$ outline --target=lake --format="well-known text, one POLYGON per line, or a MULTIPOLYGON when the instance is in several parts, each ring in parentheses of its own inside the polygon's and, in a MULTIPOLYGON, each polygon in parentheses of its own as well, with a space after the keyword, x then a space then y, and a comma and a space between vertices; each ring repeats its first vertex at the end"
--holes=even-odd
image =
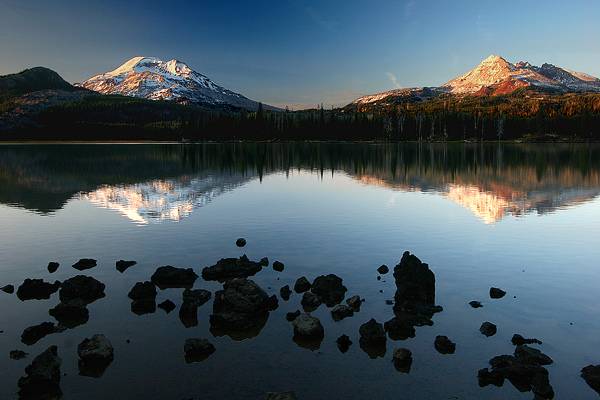
MULTIPOLYGON (((294 391, 298 399, 532 399, 534 393, 518 391, 510 382, 480 387, 477 374, 493 356, 514 353, 511 337, 516 333, 544 342, 536 346, 555 361, 546 367, 557 399, 593 399, 599 397, 580 376, 581 367, 600 363, 600 317, 597 298, 600 285, 600 145, 437 144, 233 143, 225 144, 98 144, 0 145, 0 285, 13 284, 17 289, 27 277, 61 282, 80 274, 94 277, 106 285, 104 297, 88 305, 88 322, 47 336, 28 346, 20 340, 24 328, 55 320, 47 311, 60 303, 56 292, 47 300, 19 300, 15 294, 0 293, 0 398, 18 398, 17 382, 35 356, 54 344, 62 361, 60 385, 64 399, 264 399, 267 392, 294 391), (198 308, 198 325, 183 324, 176 310, 135 314, 127 294, 137 281, 148 281, 158 266, 192 267, 197 274, 223 257, 238 257, 245 254, 253 261, 267 256, 271 263, 251 278, 269 295, 277 295, 278 305, 257 328, 240 335, 211 327, 214 294, 223 284, 198 278, 193 287, 212 291, 212 299, 198 308), (392 319, 396 286, 392 273, 406 250, 427 263, 435 275, 435 303, 444 309, 431 317, 431 325, 415 326, 414 337, 386 341, 383 354, 370 354, 359 346, 359 327, 372 318, 381 323, 392 319), (305 275, 310 281, 323 274, 337 274, 347 289, 345 296, 360 295, 365 301, 353 316, 336 322, 325 303, 310 313, 324 325, 324 340, 309 348, 293 340, 294 330, 285 313, 301 309, 302 294, 293 293, 287 302, 280 297, 280 288, 305 275), (99 378, 79 375, 77 348, 81 340, 103 333, 114 346, 114 359, 99 378), (207 338, 217 350, 202 362, 186 363, 183 346, 187 338, 207 338), (395 347, 412 351, 413 362, 408 374, 396 370, 391 360, 395 347), (440 354, 433 346, 437 335, 446 335, 457 345, 455 354, 440 354), (97 267, 79 272, 71 266, 81 258, 97 259, 97 267), (478 331, 484 320, 497 324, 497 333, 487 338, 478 331), (345 354, 338 349, 335 340, 344 333, 354 342, 345 354), (115 269, 116 260, 137 260, 137 264, 122 273, 115 269), (9 360, 9 351, 19 349, 30 354, 22 360, 9 360), (492 285, 508 292, 502 299, 489 299, 492 285), (270 264, 277 259, 285 264, 283 272, 274 271, 270 264), (46 270, 50 260, 61 264, 55 273, 46 270), (391 272, 379 276, 377 268, 385 263, 391 272), (244 248, 235 246, 240 236, 248 241, 244 248), (482 301, 483 308, 471 308, 471 300, 482 301)), ((182 288, 158 290, 157 303, 170 299, 178 308, 182 302, 182 288)))

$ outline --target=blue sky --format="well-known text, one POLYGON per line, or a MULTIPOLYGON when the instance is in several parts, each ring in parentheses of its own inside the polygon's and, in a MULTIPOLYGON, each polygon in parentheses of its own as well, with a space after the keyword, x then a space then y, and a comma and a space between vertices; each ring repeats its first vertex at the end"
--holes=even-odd
POLYGON ((178 58, 223 86, 270 104, 286 105, 344 104, 361 95, 399 87, 438 85, 473 67, 490 54, 499 54, 513 62, 525 60, 535 64, 547 62, 600 77, 600 0, 542 1, 452 0, 342 1, 287 0, 271 1, 132 1, 0 0, 0 74, 15 72, 31 66, 43 65, 56 70, 68 81, 75 82, 114 68, 135 55, 154 56, 165 59, 178 58))

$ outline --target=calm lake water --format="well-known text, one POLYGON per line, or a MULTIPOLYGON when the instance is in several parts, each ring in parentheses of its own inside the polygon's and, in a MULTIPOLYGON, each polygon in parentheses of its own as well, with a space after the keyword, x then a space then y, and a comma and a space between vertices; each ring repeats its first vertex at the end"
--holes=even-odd
MULTIPOLYGON (((600 284, 600 147, 579 145, 530 145, 210 144, 198 145, 0 145, 0 285, 20 285, 26 277, 62 281, 80 273, 70 266, 81 258, 96 258, 99 266, 83 273, 106 283, 106 297, 91 304, 89 323, 45 337, 30 347, 20 342, 23 329, 53 319, 47 312, 59 302, 57 293, 48 300, 23 301, 0 291, 0 399, 17 398, 17 382, 34 356, 54 343, 63 361, 61 384, 63 399, 262 399, 270 391, 295 391, 298 399, 533 399, 532 392, 521 393, 508 382, 502 387, 478 387, 477 373, 494 356, 514 352, 510 339, 515 332, 544 341, 539 348, 555 360, 548 368, 557 399, 593 399, 599 397, 580 376, 581 367, 600 363, 600 310, 597 303, 600 284), (167 314, 161 310, 141 316, 131 313, 128 291, 136 282, 148 280, 159 265, 193 267, 197 273, 224 257, 237 257, 243 254, 256 261, 265 256, 286 263, 283 273, 268 267, 251 278, 272 295, 299 277, 334 273, 343 278, 348 297, 357 294, 366 299, 359 313, 335 323, 324 304, 312 313, 323 323, 326 336, 316 351, 300 347, 292 340, 293 328, 284 315, 301 307, 298 293, 271 312, 263 329, 244 339, 212 335, 209 320, 213 300, 199 308, 198 327, 185 328, 176 311, 167 314), (378 280, 377 266, 395 266, 406 249, 430 265, 436 276, 436 302, 445 309, 433 317, 433 326, 416 327, 416 337, 398 341, 388 339, 386 355, 373 359, 358 346, 359 326, 374 317, 379 323, 391 319, 395 284, 391 273, 378 280), (96 333, 104 333, 114 345, 115 359, 100 379, 78 375, 77 344, 96 333), (217 349, 205 362, 186 364, 182 350, 185 338, 208 338, 217 349), (411 349, 414 360, 409 374, 398 373, 391 362, 392 351, 400 346, 411 349), (454 355, 440 355, 433 347, 435 335, 446 335, 458 344, 454 355), (355 342, 345 355, 339 351, 334 340, 345 333, 355 342), (484 320, 498 325, 497 335, 487 338, 478 331, 484 320), (139 263, 122 274, 115 269, 116 259, 135 260, 139 263), (504 288, 508 294, 500 300, 489 299, 490 286, 504 288), (30 356, 18 361, 8 359, 9 350, 22 349, 30 356), (50 260, 62 264, 53 275, 45 269, 50 260), (467 302, 480 299, 485 307, 473 310, 467 302), (234 245, 238 236, 249 242, 242 250, 234 245)), ((181 289, 159 290, 157 303, 167 299, 181 305, 181 289)), ((222 285, 199 278, 194 286, 216 292, 222 285)))

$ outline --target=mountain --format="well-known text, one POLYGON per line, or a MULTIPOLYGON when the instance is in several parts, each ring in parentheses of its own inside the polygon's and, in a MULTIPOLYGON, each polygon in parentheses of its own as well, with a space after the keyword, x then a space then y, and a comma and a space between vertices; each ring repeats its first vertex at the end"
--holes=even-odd
POLYGON ((355 100, 352 104, 364 104, 380 102, 388 98, 412 100, 429 98, 441 94, 488 96, 506 95, 522 88, 527 88, 547 92, 567 93, 578 92, 600 92, 600 79, 584 73, 575 72, 546 63, 539 67, 523 61, 514 64, 497 55, 491 55, 473 69, 462 75, 451 80, 439 87, 399 89, 361 97, 355 100))
MULTIPOLYGON (((195 71, 184 63, 178 60, 163 61, 154 57, 134 57, 114 70, 109 72, 94 76, 83 82, 79 86, 105 94, 117 94, 153 100, 169 100, 184 103, 220 105, 227 105, 247 109, 253 111, 257 110, 259 103, 218 85, 205 76, 195 71)), ((275 109, 266 105, 267 109, 275 109)))
POLYGON ((67 82, 57 73, 47 68, 41 67, 34 67, 36 68, 27 69, 19 73, 0 76, 0 100, 5 100, 9 98, 19 96, 28 93, 44 90, 54 90, 75 91, 77 89, 67 82))

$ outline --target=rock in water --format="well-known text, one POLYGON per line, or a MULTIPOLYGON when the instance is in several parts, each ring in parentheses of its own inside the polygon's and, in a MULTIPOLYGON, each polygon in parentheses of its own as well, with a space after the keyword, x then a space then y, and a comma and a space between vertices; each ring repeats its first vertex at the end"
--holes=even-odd
POLYGON ((543 353, 539 350, 525 345, 520 345, 515 348, 514 356, 523 363, 533 365, 549 365, 553 363, 553 360, 548 356, 543 353))
POLYGON ((49 299, 52 294, 59 290, 61 285, 59 281, 52 283, 45 282, 41 279, 25 279, 23 283, 19 287, 17 290, 17 297, 22 301, 35 299, 38 300, 45 299, 49 299))
POLYGON ((176 307, 176 305, 170 300, 168 299, 158 304, 158 308, 162 309, 163 310, 168 314, 173 311, 176 307))
POLYGON ((21 338, 22 343, 29 345, 33 345, 46 336, 55 333, 61 332, 65 329, 55 325, 54 323, 50 322, 46 322, 26 328, 22 333, 21 338))
POLYGON ((600 394, 600 365, 588 365, 581 370, 581 376, 591 388, 600 394))
POLYGON ((383 357, 386 351, 386 335, 382 324, 377 322, 374 318, 361 325, 359 329, 360 338, 359 343, 361 348, 372 358, 383 357))
POLYGON ((247 256, 244 255, 239 258, 226 258, 220 259, 214 266, 206 267, 202 270, 202 277, 206 280, 214 280, 222 282, 235 278, 246 278, 254 275, 263 269, 261 263, 249 260, 247 256))
POLYGON ((412 363, 412 354, 410 350, 404 348, 394 349, 392 361, 395 367, 398 372, 409 373, 412 363))
POLYGON ((518 345, 529 344, 541 344, 543 343, 539 340, 535 338, 525 339, 522 335, 518 334, 514 334, 511 340, 512 344, 518 346, 518 345))
POLYGON ((321 301, 329 307, 333 307, 334 305, 338 304, 344 299, 347 289, 343 284, 342 279, 334 274, 330 274, 328 275, 322 275, 317 277, 313 282, 311 289, 311 291, 319 297, 321 301))
POLYGON ((348 336, 344 334, 337 338, 336 343, 340 352, 345 353, 347 352, 352 344, 352 342, 348 336))
POLYGON ((415 329, 413 325, 410 320, 394 317, 388 321, 384 323, 384 328, 391 340, 405 340, 409 338, 414 338, 416 333, 415 329))
POLYGON ((280 290, 280 296, 284 301, 288 301, 292 293, 291 289, 290 289, 289 285, 284 285, 280 290))
POLYGON ((294 392, 267 392, 265 399, 266 400, 296 400, 297 398, 294 392))
POLYGON ((269 259, 267 257, 263 257, 259 262, 260 265, 264 267, 268 266, 269 264, 269 259))
POLYGON ((75 277, 68 279, 62 283, 59 293, 59 297, 62 302, 66 302, 70 300, 80 299, 88 305, 98 299, 103 298, 105 295, 104 291, 105 285, 94 278, 77 274, 75 277))
POLYGON ((155 284, 161 290, 168 288, 191 288, 198 277, 198 275, 190 268, 186 269, 182 268, 178 268, 171 266, 161 266, 155 271, 151 278, 151 282, 155 284))
POLYGON ((304 338, 322 339, 324 336, 324 329, 321 324, 319 319, 308 314, 302 314, 295 318, 292 323, 294 328, 294 336, 304 338))
POLYGON ((274 261, 272 266, 274 271, 281 272, 284 270, 284 265, 282 262, 278 261, 274 261))
POLYGON ((78 364, 79 370, 79 374, 83 376, 96 377, 101 377, 104 373, 107 367, 112 363, 114 356, 114 350, 112 345, 108 339, 102 334, 97 334, 89 338, 84 339, 78 346, 77 352, 80 359, 78 364))
POLYGON ((49 314, 57 320, 61 326, 71 329, 84 324, 88 322, 89 318, 89 312, 84 301, 80 299, 73 299, 65 302, 61 302, 56 306, 49 310, 49 314))
POLYGON ((479 329, 482 334, 488 337, 495 335, 497 331, 497 328, 495 324, 486 321, 481 325, 480 329, 479 329))
POLYGON ((381 265, 377 270, 378 273, 384 275, 382 274, 387 274, 389 271, 389 267, 386 265, 381 265))
POLYGON ((298 293, 302 293, 307 291, 311 289, 311 285, 310 283, 306 277, 299 277, 295 283, 294 288, 294 290, 298 293))
POLYGON ((185 359, 187 363, 198 362, 203 361, 216 351, 215 347, 208 340, 204 339, 194 338, 186 339, 184 346, 185 359))
POLYGON ((472 308, 479 308, 483 307, 482 303, 478 301, 470 301, 469 304, 472 308))
POLYGON ((296 319, 300 314, 301 316, 301 311, 299 310, 294 311, 296 312, 288 312, 286 315, 286 320, 291 322, 292 321, 296 319))
POLYGON ((505 296, 506 294, 507 293, 503 290, 498 288, 492 287, 489 292, 490 298, 495 299, 499 299, 505 296))
POLYGON ((456 344, 451 341, 447 336, 443 336, 439 335, 435 337, 434 345, 435 347, 438 352, 442 354, 455 354, 456 344))
POLYGON ((155 299, 157 295, 156 287, 153 283, 149 281, 143 282, 137 282, 133 287, 128 294, 128 297, 133 300, 151 299, 155 299))
POLYGON ((53 273, 57 271, 59 267, 60 264, 57 262, 49 262, 47 269, 49 273, 53 273))
POLYGON ((245 246, 247 242, 246 243, 246 239, 242 238, 238 238, 236 241, 236 246, 239 247, 243 247, 245 246))
POLYGON ((44 400, 57 399, 61 398, 62 394, 60 387, 60 369, 62 361, 57 352, 57 346, 51 346, 34 358, 32 362, 25 370, 26 376, 20 378, 18 382, 19 394, 19 399, 31 399, 44 400))
POLYGON ((120 272, 122 273, 129 268, 137 264, 137 262, 136 261, 132 261, 120 260, 116 262, 116 269, 120 272))
POLYGON ((14 292, 14 286, 10 284, 9 284, 7 285, 6 285, 1 288, 0 289, 1 290, 6 293, 9 294, 13 294, 14 292))
POLYGON ((80 271, 89 269, 93 268, 97 266, 97 262, 95 259, 91 259, 83 258, 85 259, 80 259, 79 261, 72 265, 72 267, 80 271))
POLYGON ((255 333, 257 334, 267 321, 269 311, 274 310, 277 306, 277 297, 273 296, 269 297, 264 290, 251 280, 243 278, 236 278, 224 283, 223 290, 215 292, 215 299, 213 303, 213 312, 210 317, 211 331, 215 331, 219 333, 236 336, 236 332, 240 333, 244 331, 255 333))
POLYGON ((361 299, 360 296, 356 295, 351 297, 346 300, 346 304, 352 308, 355 312, 360 310, 361 305, 364 300, 361 299))
POLYGON ((345 318, 350 317, 354 315, 354 310, 350 306, 341 304, 338 304, 332 308, 331 313, 332 317, 335 321, 339 321, 345 318))
POLYGON ((20 360, 27 357, 28 353, 25 352, 20 350, 11 350, 9 354, 10 359, 15 360, 20 360))
POLYGON ((198 308, 210 300, 212 293, 206 290, 200 289, 193 290, 189 289, 185 289, 182 296, 182 304, 180 308, 179 315, 181 321, 186 328, 197 326, 198 322, 197 316, 198 308))
POLYGON ((321 304, 321 301, 319 297, 315 294, 311 292, 305 292, 302 298, 301 303, 305 311, 309 311, 308 312, 316 310, 321 304))

